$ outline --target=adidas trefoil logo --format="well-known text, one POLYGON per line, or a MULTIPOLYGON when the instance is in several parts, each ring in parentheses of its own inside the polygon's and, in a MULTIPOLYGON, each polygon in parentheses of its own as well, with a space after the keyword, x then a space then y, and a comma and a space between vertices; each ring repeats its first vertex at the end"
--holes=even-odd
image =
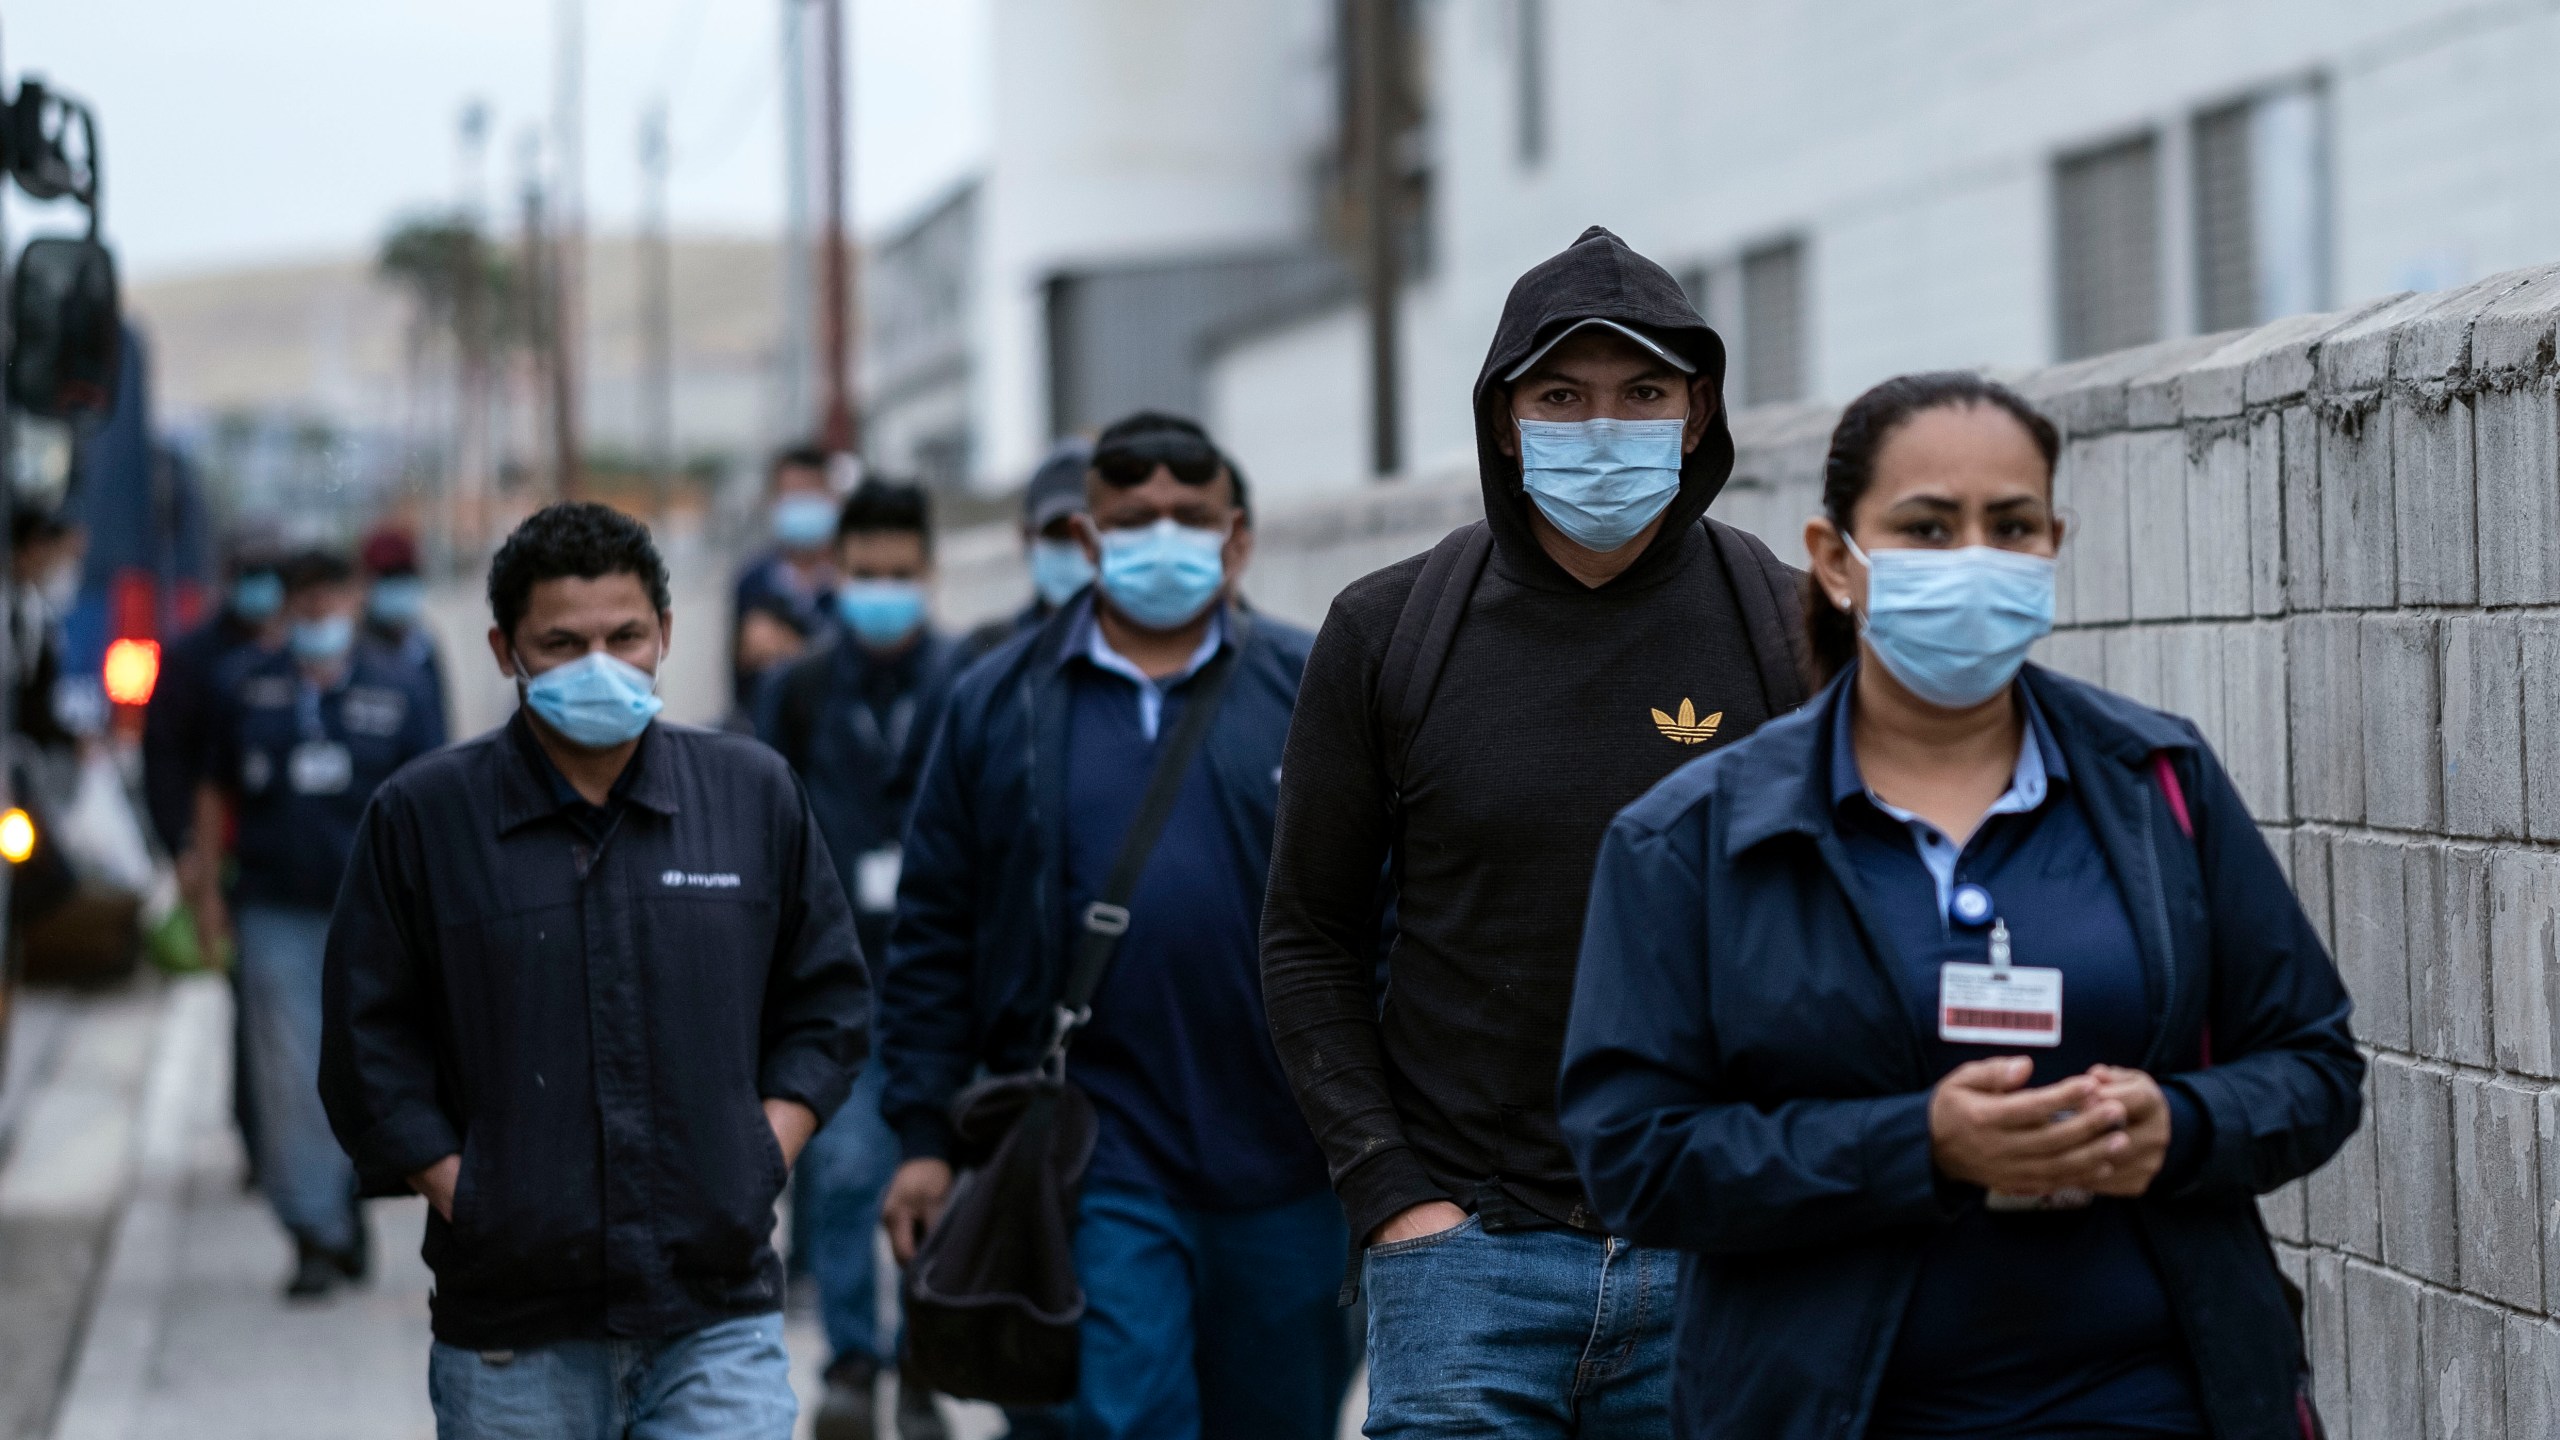
POLYGON ((1690 699, 1683 697, 1676 717, 1658 708, 1652 709, 1650 713, 1659 731, 1667 738, 1684 745, 1701 744, 1714 736, 1720 727, 1724 715, 1720 711, 1699 717, 1690 699))

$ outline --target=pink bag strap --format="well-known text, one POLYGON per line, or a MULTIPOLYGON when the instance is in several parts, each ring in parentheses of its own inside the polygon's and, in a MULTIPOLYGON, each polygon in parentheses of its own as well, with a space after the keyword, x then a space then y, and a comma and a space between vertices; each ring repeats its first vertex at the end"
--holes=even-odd
MULTIPOLYGON (((2166 750, 2157 750, 2150 757, 2150 766, 2153 776, 2181 832, 2191 841, 2196 837, 2193 822, 2183 791, 2182 785, 2166 750)), ((2200 1068, 2210 1068, 2213 1062, 2211 1029, 2208 1023, 2201 1038, 2200 1068)))
POLYGON ((2181 783, 2165 749, 2151 753, 2150 761, 2153 775, 2182 833, 2192 840, 2196 834, 2181 783))

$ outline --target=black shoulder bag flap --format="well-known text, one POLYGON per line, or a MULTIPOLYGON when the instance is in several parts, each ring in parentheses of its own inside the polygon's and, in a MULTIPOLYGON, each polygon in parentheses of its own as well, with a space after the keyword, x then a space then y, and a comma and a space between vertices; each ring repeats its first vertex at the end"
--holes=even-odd
POLYGON ((1159 758, 1100 896, 1082 914, 1076 959, 1056 1003, 1049 1046, 1033 1070, 985 1078, 964 1090, 951 1105, 961 1170, 943 1214, 925 1239, 903 1280, 909 1370, 920 1383, 954 1397, 1025 1407, 1071 1401, 1079 1383, 1077 1328, 1086 1307, 1071 1253, 1079 1187, 1095 1146, 1096 1121, 1089 1097, 1066 1079, 1066 1056, 1131 920, 1127 904, 1176 802, 1183 780, 1215 719, 1247 630, 1242 616, 1229 616, 1229 644, 1195 677, 1187 703, 1159 758))

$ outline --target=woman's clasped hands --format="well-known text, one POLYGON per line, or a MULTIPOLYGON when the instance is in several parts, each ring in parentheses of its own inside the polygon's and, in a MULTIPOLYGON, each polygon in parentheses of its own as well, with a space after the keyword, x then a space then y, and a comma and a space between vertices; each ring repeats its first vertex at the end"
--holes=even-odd
POLYGON ((1928 1114, 1933 1163, 1943 1176, 2007 1196, 2040 1197, 2075 1190, 2116 1197, 2137 1197, 2147 1190, 2166 1160, 2171 1128, 2169 1106, 2157 1082, 2144 1071, 2104 1065, 2046 1086, 2023 1090, 2033 1071, 2032 1061, 2022 1055, 1971 1061, 1950 1072, 1932 1091, 1928 1114))

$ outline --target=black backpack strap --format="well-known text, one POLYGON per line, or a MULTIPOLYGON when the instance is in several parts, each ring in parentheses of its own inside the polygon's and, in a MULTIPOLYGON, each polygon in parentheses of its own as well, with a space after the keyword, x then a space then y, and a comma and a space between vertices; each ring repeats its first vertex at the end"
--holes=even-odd
POLYGON ((1758 536, 1711 519, 1705 522, 1739 606, 1771 715, 1784 714, 1808 699, 1802 618, 1802 574, 1776 557, 1758 536))
POLYGON ((1383 657, 1378 699, 1386 764, 1400 791, 1405 759, 1424 718, 1478 580, 1491 554, 1493 539, 1488 523, 1479 521, 1454 529, 1434 546, 1402 608, 1383 657))
POLYGON ((1091 1003, 1131 921, 1127 904, 1177 801, 1186 772, 1207 738, 1250 630, 1250 622, 1231 610, 1227 618, 1228 642, 1195 677, 1183 712, 1157 759, 1141 802, 1119 847, 1102 890, 1077 918, 1079 939, 1074 964, 1059 995, 1051 1038, 1040 1064, 1042 1070, 1059 1075, 1072 1035, 1089 1020, 1091 1003))

